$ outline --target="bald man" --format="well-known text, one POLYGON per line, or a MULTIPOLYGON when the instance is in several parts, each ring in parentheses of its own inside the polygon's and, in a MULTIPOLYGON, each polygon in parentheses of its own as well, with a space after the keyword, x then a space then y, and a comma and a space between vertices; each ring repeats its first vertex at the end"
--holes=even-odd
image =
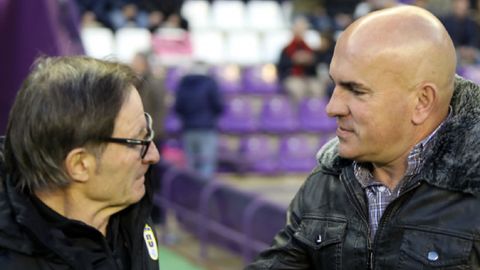
POLYGON ((247 269, 343 269, 348 270, 359 269, 480 269, 480 90, 478 86, 455 75, 455 50, 451 40, 443 26, 431 13, 417 7, 403 6, 371 13, 350 25, 338 40, 329 72, 336 87, 326 109, 329 116, 337 118, 336 138, 327 143, 318 153, 319 164, 308 178, 293 200, 288 210, 287 225, 275 237, 272 247, 262 253, 247 269))

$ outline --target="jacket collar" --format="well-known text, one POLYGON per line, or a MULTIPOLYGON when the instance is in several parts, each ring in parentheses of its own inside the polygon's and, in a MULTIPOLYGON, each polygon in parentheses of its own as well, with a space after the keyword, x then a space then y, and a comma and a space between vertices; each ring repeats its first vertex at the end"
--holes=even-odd
MULTIPOLYGON (((432 147, 426 151, 425 156, 426 156, 425 163, 419 174, 420 178, 432 185, 450 190, 476 194, 480 194, 480 91, 479 86, 470 81, 465 80, 457 76, 455 83, 455 88, 451 103, 452 109, 452 115, 445 122, 434 139, 432 147)), ((338 156, 338 138, 334 138, 322 147, 317 154, 317 159, 319 163, 317 170, 322 170, 330 173, 339 174, 342 168, 351 164, 351 160, 345 159, 338 156)))

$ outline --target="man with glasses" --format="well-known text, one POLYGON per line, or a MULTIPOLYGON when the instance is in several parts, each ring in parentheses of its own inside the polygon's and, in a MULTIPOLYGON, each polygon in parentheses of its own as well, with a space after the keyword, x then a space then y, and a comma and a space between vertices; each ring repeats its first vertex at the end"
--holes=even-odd
POLYGON ((136 89, 138 82, 133 72, 125 65, 83 57, 40 58, 19 91, 11 111, 6 136, 0 143, 0 269, 109 269, 138 269, 153 270, 159 268, 157 245, 150 217, 151 205, 150 179, 145 175, 151 165, 159 161, 159 153, 153 141, 152 119, 144 110, 140 97, 136 89))

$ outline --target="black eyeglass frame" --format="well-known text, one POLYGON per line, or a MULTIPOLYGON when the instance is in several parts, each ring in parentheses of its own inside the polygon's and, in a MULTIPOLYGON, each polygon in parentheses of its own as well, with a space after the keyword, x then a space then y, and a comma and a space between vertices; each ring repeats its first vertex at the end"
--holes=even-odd
POLYGON ((152 118, 149 114, 145 112, 145 116, 147 123, 147 134, 148 138, 147 139, 143 139, 121 138, 117 138, 113 137, 103 138, 102 141, 122 144, 129 145, 140 145, 142 146, 140 154, 142 160, 143 159, 144 159, 152 142, 155 135, 155 134, 152 128, 152 118))

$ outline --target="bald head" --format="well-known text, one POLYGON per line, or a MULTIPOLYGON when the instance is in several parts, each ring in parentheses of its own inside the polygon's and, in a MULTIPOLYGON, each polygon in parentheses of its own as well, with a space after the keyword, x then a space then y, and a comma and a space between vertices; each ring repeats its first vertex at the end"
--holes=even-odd
POLYGON ((345 32, 341 35, 337 44, 336 51, 349 55, 361 61, 370 61, 372 65, 381 65, 385 73, 391 73, 399 83, 405 83, 404 87, 410 87, 417 83, 424 82, 431 82, 437 85, 442 92, 452 91, 455 72, 456 58, 455 50, 451 39, 440 21, 428 11, 414 6, 402 6, 373 12, 361 18, 348 27, 345 32))

